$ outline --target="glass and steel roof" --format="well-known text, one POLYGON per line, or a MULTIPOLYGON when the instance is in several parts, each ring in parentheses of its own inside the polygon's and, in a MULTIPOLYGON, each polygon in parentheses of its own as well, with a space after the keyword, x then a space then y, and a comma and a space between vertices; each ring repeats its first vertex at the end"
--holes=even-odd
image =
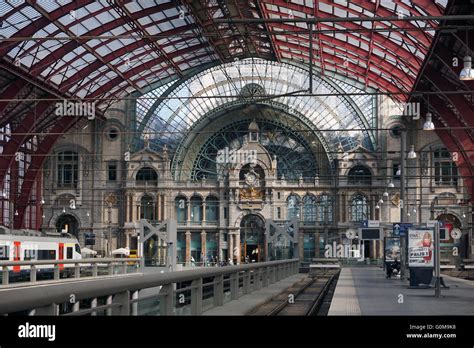
POLYGON ((374 96, 366 94, 352 96, 342 95, 346 93, 364 93, 363 86, 343 81, 335 77, 313 75, 313 85, 315 96, 310 96, 303 91, 309 84, 309 74, 305 68, 283 63, 279 63, 257 59, 245 59, 207 69, 192 77, 176 83, 171 82, 140 97, 137 103, 137 124, 139 133, 148 133, 152 142, 158 150, 166 146, 171 150, 175 149, 181 140, 190 132, 194 132, 195 126, 215 110, 238 105, 243 106, 254 103, 270 105, 282 109, 298 118, 303 118, 309 122, 314 130, 320 132, 334 151, 338 151, 340 145, 346 152, 360 144, 369 149, 375 149, 375 135, 373 129, 376 125, 376 100, 374 96), (268 95, 277 96, 268 99, 268 95), (302 95, 297 94, 303 90, 302 95))
MULTIPOLYGON (((100 100, 103 107, 132 92, 144 93, 149 85, 160 80, 177 78, 185 75, 194 68, 210 63, 227 63, 237 58, 255 57, 277 61, 308 62, 309 54, 307 23, 222 23, 217 20, 300 18, 338 19, 343 18, 442 15, 448 0, 367 0, 335 1, 331 0, 193 1, 182 2, 161 0, 105 1, 82 0, 9 1, 1 0, 0 4, 1 38, 0 57, 22 71, 37 78, 67 96, 100 100)), ((333 72, 344 75, 371 87, 390 92, 409 92, 432 42, 437 21, 414 20, 387 21, 382 19, 375 21, 317 22, 313 41, 314 64, 322 73, 333 72)), ((403 100, 403 95, 395 97, 403 100)))

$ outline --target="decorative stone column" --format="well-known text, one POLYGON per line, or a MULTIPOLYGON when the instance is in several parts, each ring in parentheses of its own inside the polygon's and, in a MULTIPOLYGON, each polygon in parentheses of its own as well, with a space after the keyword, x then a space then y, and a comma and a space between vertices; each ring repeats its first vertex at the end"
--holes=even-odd
POLYGON ((157 197, 157 219, 158 221, 162 221, 162 216, 161 211, 162 211, 161 207, 162 205, 161 194, 158 194, 157 197))
POLYGON ((304 233, 301 229, 298 234, 298 241, 299 245, 298 246, 299 252, 299 256, 300 260, 303 260, 304 258, 304 233))
POLYGON ((237 252, 235 256, 237 260, 236 264, 240 264, 241 262, 241 253, 240 236, 240 231, 236 232, 235 232, 234 236, 235 236, 234 244, 236 249, 237 247, 237 252))
POLYGON ((187 205, 187 225, 189 225, 191 221, 191 203, 190 201, 186 203, 187 205))
POLYGON ((191 233, 190 231, 186 231, 185 234, 185 261, 186 265, 189 265, 191 260, 191 233))
POLYGON ((206 264, 207 249, 206 238, 206 234, 205 230, 202 230, 201 235, 201 259, 203 263, 204 267, 206 264))
POLYGON ((206 205, 205 201, 203 201, 202 206, 202 224, 205 225, 206 225, 206 205))
MULTIPOLYGON (((232 262, 233 260, 233 249, 234 245, 233 240, 233 232, 228 232, 228 257, 232 262)), ((228 261, 227 259, 226 261, 228 261)))
POLYGON ((162 220, 166 220, 167 216, 166 211, 167 210, 166 195, 164 194, 160 195, 162 196, 162 201, 161 199, 162 205, 162 220))

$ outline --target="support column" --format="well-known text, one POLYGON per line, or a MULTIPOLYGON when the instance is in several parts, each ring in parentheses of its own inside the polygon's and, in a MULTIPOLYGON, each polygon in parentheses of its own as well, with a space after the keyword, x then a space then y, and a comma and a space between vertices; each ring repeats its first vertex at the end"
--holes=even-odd
POLYGON ((233 250, 234 246, 233 239, 233 232, 228 232, 228 257, 233 263, 233 250))
POLYGON ((205 225, 206 225, 206 204, 203 200, 202 207, 202 213, 203 211, 202 215, 203 213, 202 220, 202 224, 205 225))
POLYGON ((158 194, 157 197, 157 219, 158 221, 162 221, 162 203, 161 194, 158 194))
POLYGON ((191 256, 191 233, 190 231, 186 231, 185 234, 185 264, 188 265, 190 264, 191 256))
POLYGON ((162 220, 166 220, 167 216, 166 211, 167 206, 166 199, 166 195, 164 194, 160 195, 162 196, 161 203, 162 201, 162 211, 161 216, 162 214, 162 220))
POLYGON ((205 265, 206 265, 207 248, 206 239, 206 234, 205 230, 202 230, 201 235, 201 258, 204 266, 205 265))
POLYGON ((132 211, 131 215, 132 219, 131 222, 133 222, 137 221, 137 205, 135 203, 135 196, 134 194, 130 196, 131 202, 132 211))
POLYGON ((191 201, 187 202, 187 224, 189 225, 191 221, 191 202, 189 202, 191 201))
POLYGON ((237 260, 237 263, 235 264, 240 264, 241 262, 241 253, 240 236, 240 231, 234 234, 235 238, 234 244, 236 249, 237 249, 237 252, 235 256, 237 260))

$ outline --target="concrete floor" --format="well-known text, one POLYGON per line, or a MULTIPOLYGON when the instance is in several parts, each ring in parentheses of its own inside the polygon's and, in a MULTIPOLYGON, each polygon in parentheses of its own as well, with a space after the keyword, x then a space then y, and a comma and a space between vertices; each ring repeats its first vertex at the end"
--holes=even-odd
POLYGON ((441 288, 441 298, 434 298, 434 289, 408 289, 408 281, 402 281, 398 278, 386 279, 384 271, 377 267, 353 267, 343 269, 341 273, 331 305, 329 315, 437 315, 474 315, 474 282, 459 279, 443 275, 445 282, 449 289, 441 288))

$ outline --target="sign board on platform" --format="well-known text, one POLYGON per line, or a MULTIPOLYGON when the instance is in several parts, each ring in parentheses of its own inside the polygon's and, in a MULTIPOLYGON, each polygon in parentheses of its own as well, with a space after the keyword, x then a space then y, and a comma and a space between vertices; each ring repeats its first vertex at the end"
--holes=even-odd
POLYGON ((394 223, 393 226, 393 236, 397 236, 395 237, 402 236, 406 236, 407 232, 409 228, 413 227, 413 224, 411 223, 394 223))
POLYGON ((433 257, 434 245, 434 234, 433 230, 429 229, 408 229, 408 259, 409 267, 433 267, 434 265, 433 257))

